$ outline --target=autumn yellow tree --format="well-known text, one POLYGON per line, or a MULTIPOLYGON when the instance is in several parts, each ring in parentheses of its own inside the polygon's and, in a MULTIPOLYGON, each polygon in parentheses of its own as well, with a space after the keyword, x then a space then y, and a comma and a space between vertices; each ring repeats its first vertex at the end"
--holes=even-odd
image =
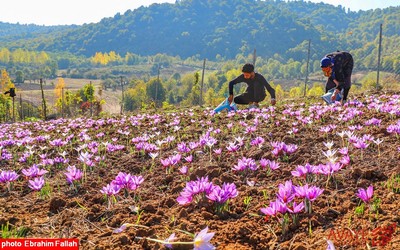
POLYGON ((59 77, 55 86, 55 89, 54 89, 56 97, 59 98, 62 96, 62 91, 65 87, 65 83, 64 79, 60 77, 60 79, 59 77))
POLYGON ((106 65, 108 63, 105 56, 102 52, 96 52, 96 53, 91 59, 92 63, 95 64, 106 65))
POLYGON ((0 62, 7 63, 5 64, 9 63, 11 55, 10 51, 6 48, 2 48, 0 51, 0 62))
POLYGON ((4 69, 1 70, 1 74, 0 83, 1 93, 3 93, 10 88, 14 88, 15 87, 10 78, 7 71, 4 69))

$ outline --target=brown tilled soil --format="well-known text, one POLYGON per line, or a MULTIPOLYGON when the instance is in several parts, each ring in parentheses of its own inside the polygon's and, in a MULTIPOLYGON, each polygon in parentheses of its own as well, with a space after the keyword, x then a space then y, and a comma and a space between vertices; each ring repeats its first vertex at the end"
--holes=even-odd
MULTIPOLYGON (((338 114, 348 113, 352 105, 341 110, 326 113, 309 125, 304 125, 294 116, 284 113, 290 106, 293 111, 303 109, 302 116, 310 116, 308 99, 306 103, 278 104, 275 111, 241 112, 229 117, 224 113, 212 116, 200 110, 189 110, 160 114, 158 118, 146 114, 120 117, 115 119, 103 118, 94 119, 60 120, 43 123, 29 123, 0 126, 4 148, 13 155, 14 160, 1 160, 0 170, 14 169, 21 175, 9 193, 4 184, 0 184, 0 225, 10 224, 9 232, 20 232, 25 228, 23 236, 30 238, 79 238, 81 249, 166 249, 163 245, 142 238, 166 239, 173 231, 180 241, 191 241, 191 237, 181 231, 196 233, 208 226, 210 232, 216 232, 210 242, 218 249, 327 249, 327 238, 332 240, 337 249, 367 249, 379 243, 386 246, 375 246, 375 249, 400 249, 400 210, 399 205, 400 191, 400 138, 387 132, 387 127, 399 121, 399 115, 393 115, 365 107, 357 107, 363 113, 348 122, 337 121, 338 114), (317 165, 326 162, 324 142, 333 141, 335 150, 341 148, 344 143, 337 133, 356 125, 362 125, 362 129, 355 132, 358 137, 367 134, 383 141, 378 148, 373 142, 363 153, 350 144, 349 149, 351 163, 339 172, 328 183, 326 177, 319 175, 312 184, 323 188, 324 192, 313 204, 312 214, 300 213, 298 225, 290 223, 288 231, 283 234, 280 226, 274 218, 268 218, 260 212, 260 208, 266 207, 275 199, 279 184, 291 179, 295 185, 304 184, 303 180, 292 177, 291 172, 299 165, 309 164, 317 165), (190 168, 188 178, 192 180, 206 176, 216 185, 221 185, 225 182, 234 183, 240 194, 229 202, 229 211, 217 214, 211 204, 191 204, 187 206, 180 206, 176 200, 186 183, 185 177, 178 170, 183 164, 190 168), (68 164, 83 169, 82 163, 78 159, 78 148, 95 140, 104 148, 103 142, 124 145, 125 149, 111 153, 100 150, 94 156, 106 156, 91 170, 77 192, 68 187, 63 173, 68 164), (37 192, 31 191, 22 175, 21 170, 40 162, 40 155, 46 153, 48 158, 54 158, 64 151, 70 163, 51 167, 45 178, 51 189, 48 197, 40 198, 37 192), (162 167, 160 160, 176 154, 178 142, 196 142, 207 130, 221 129, 220 133, 210 133, 218 141, 214 148, 222 148, 221 157, 212 153, 211 158, 207 147, 197 149, 182 156, 194 155, 193 163, 188 163, 183 160, 168 173, 162 167), (119 172, 142 175, 145 179, 141 186, 126 197, 121 192, 117 197, 117 202, 109 209, 100 190, 114 179, 119 172), (269 172, 261 169, 238 173, 231 169, 243 157, 252 158, 257 162, 262 158, 279 161, 280 169, 269 172), (131 139, 146 134, 150 136, 148 142, 153 143, 174 135, 174 141, 163 144, 158 157, 153 161, 148 155, 136 150, 131 139), (370 184, 374 186, 374 197, 380 199, 379 209, 373 214, 368 206, 362 215, 355 214, 355 208, 361 203, 355 194, 359 188, 367 188, 370 184), (298 146, 297 151, 284 161, 273 156, 270 141, 280 141, 298 146), (4 140, 21 140, 25 137, 35 138, 40 135, 49 136, 44 142, 26 142, 9 146, 4 140), (244 146, 236 153, 229 153, 225 147, 239 136, 244 138, 244 146), (34 153, 28 164, 17 161, 31 144, 37 145, 32 149, 34 153), (65 138, 71 135, 72 139, 67 145, 60 147, 51 146, 49 142, 58 138, 65 138), (263 137, 266 141, 261 148, 251 146, 250 141, 257 136, 263 137), (365 126, 364 122, 372 118, 382 119, 380 126, 365 126), (120 233, 111 232, 125 223, 137 224, 120 233), (327 133, 320 132, 320 128, 330 124, 338 125, 333 132, 327 133), (256 132, 246 134, 245 126, 253 126, 257 119, 258 123, 256 132), (385 241, 375 236, 381 232, 388 236, 385 241), (287 132, 294 127, 300 130, 295 135, 287 132), (274 115, 266 119, 260 116, 265 113, 274 115), (83 130, 89 137, 85 142, 82 134, 83 130), (106 135, 100 138, 95 136, 102 132, 106 135), (229 123, 234 124, 231 129, 226 128, 229 123), (247 204, 243 203, 245 199, 251 201, 247 204)), ((175 249, 192 249, 193 246, 176 245, 175 249)), ((392 104, 400 111, 400 102, 397 98, 392 104)), ((366 106, 369 99, 358 97, 366 106)), ((390 96, 378 100, 388 103, 390 96)))

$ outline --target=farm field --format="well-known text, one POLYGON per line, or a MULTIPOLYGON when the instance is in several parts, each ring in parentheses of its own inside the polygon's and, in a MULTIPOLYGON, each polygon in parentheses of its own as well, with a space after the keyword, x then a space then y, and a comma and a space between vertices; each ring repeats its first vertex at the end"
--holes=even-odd
POLYGON ((280 103, 274 107, 263 107, 259 110, 241 110, 237 112, 213 114, 211 109, 192 109, 161 113, 145 113, 105 118, 81 118, 0 125, 0 213, 3 237, 50 238, 78 238, 82 249, 194 249, 211 249, 211 245, 217 249, 326 249, 330 243, 337 249, 400 249, 400 208, 400 94, 394 92, 370 93, 363 96, 352 96, 353 100, 344 105, 326 105, 319 99, 298 100, 280 103), (214 235, 204 235, 204 228, 214 235), (184 241, 189 244, 173 244, 184 241))
MULTIPOLYGON (((31 103, 35 106, 42 106, 42 98, 41 91, 39 83, 25 83, 17 86, 18 98, 20 93, 22 98, 22 99, 31 103)), ((109 90, 102 90, 102 94, 101 98, 105 100, 105 104, 102 106, 103 110, 110 114, 116 114, 120 113, 121 93, 120 88, 115 91, 109 90)), ((95 86, 96 94, 97 96, 101 81, 99 80, 77 79, 65 78, 64 80, 66 88, 71 91, 76 91, 80 89, 85 85, 91 83, 95 86)), ((54 87, 57 82, 57 78, 52 80, 47 80, 47 83, 43 86, 45 98, 48 106, 49 104, 50 113, 55 112, 51 108, 56 101, 56 96, 54 91, 54 87)))

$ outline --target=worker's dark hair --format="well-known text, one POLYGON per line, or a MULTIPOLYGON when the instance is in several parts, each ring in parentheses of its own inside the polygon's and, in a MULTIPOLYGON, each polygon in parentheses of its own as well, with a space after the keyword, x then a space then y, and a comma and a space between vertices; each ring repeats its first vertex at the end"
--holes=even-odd
POLYGON ((243 73, 250 73, 254 72, 254 65, 250 63, 246 63, 243 67, 242 70, 243 73))

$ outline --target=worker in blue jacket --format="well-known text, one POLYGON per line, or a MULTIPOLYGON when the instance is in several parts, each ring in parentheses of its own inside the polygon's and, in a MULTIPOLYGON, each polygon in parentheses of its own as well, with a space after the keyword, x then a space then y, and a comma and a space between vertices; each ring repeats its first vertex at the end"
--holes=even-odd
POLYGON ((326 56, 321 59, 321 68, 325 76, 329 78, 326 83, 326 92, 335 87, 335 90, 331 97, 332 101, 336 100, 336 95, 343 90, 343 96, 342 103, 344 104, 347 100, 348 94, 351 87, 351 76, 354 64, 353 58, 350 53, 346 52, 337 51, 326 55, 326 56))

